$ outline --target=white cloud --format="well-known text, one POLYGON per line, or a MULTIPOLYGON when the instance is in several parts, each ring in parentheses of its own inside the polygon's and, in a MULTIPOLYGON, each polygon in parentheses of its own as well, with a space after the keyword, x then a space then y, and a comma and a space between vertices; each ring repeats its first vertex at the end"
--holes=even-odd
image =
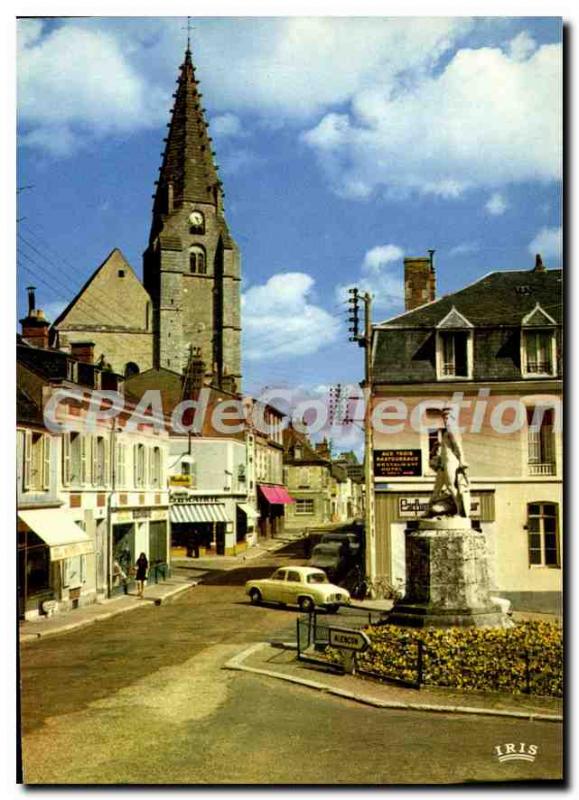
POLYGON ((315 282, 310 275, 299 272, 276 273, 264 284, 250 287, 242 296, 242 308, 245 356, 249 361, 266 360, 276 358, 309 355, 336 341, 339 334, 339 322, 325 310, 311 301, 315 282))
POLYGON ((466 255, 478 252, 479 248, 479 244, 476 242, 463 242, 451 248, 448 253, 449 257, 455 257, 461 255, 466 255))
POLYGON ((509 204, 501 193, 495 192, 490 197, 485 205, 485 208, 488 213, 494 216, 499 216, 503 214, 509 206, 509 204))
POLYGON ((301 138, 314 150, 334 190, 350 197, 367 197, 379 188, 394 196, 404 196, 413 191, 453 198, 476 186, 493 188, 510 183, 533 180, 548 181, 561 178, 562 134, 561 83, 562 79, 561 46, 543 45, 524 61, 514 59, 498 48, 460 49, 439 74, 425 74, 406 88, 394 91, 390 81, 376 81, 356 94, 349 113, 329 113, 301 138), (352 186, 364 186, 364 193, 350 191, 352 186))
POLYGON ((367 272, 378 272, 389 263, 401 260, 404 252, 398 245, 389 244, 377 246, 366 252, 363 263, 363 270, 367 272))
POLYGON ((234 31, 229 30, 224 60, 224 26, 218 22, 203 26, 199 41, 199 62, 207 60, 208 68, 204 72, 204 84, 226 108, 260 110, 263 114, 301 119, 324 110, 330 106, 347 102, 358 92, 378 81, 393 83, 400 73, 430 68, 472 24, 470 20, 457 18, 385 18, 287 17, 274 20, 257 18, 236 20, 234 31))
MULTIPOLYGON (((196 32, 193 37, 193 56, 208 106, 216 116, 210 119, 224 135, 238 134, 235 112, 250 111, 254 119, 279 124, 289 120, 302 121, 347 101, 377 81, 393 86, 399 75, 412 76, 432 67, 473 24, 467 19, 436 19, 260 18, 202 18, 196 21, 196 32)), ((95 136, 132 132, 166 121, 170 104, 169 97, 184 46, 181 21, 169 18, 129 18, 97 17, 59 20, 48 25, 36 20, 19 21, 19 121, 44 132, 27 141, 39 147, 49 142, 51 134, 67 129, 73 143, 79 145, 95 136)))
POLYGON ((211 127, 214 134, 221 137, 237 137, 244 134, 239 117, 231 113, 227 113, 213 117, 211 121, 211 127))
POLYGON ((553 266, 560 266, 562 258, 562 227, 543 227, 528 245, 528 250, 532 255, 539 254, 545 259, 551 259, 553 266))
POLYGON ((23 140, 26 144, 43 148, 56 155, 64 155, 82 142, 93 137, 122 134, 158 123, 164 116, 165 96, 131 66, 121 40, 112 33, 84 23, 68 22, 42 36, 42 25, 36 20, 21 20, 19 24, 18 59, 18 78, 19 120, 28 128, 23 140))
POLYGON ((367 251, 362 262, 359 279, 347 284, 341 284, 336 287, 336 297, 339 302, 346 302, 349 297, 348 288, 355 285, 360 291, 370 293, 373 297, 374 308, 382 310, 393 310, 403 304, 404 294, 402 269, 403 249, 394 244, 376 246, 367 251))
POLYGON ((517 61, 525 61, 536 50, 538 45, 534 38, 530 35, 528 31, 522 31, 508 43, 508 52, 511 59, 517 61))

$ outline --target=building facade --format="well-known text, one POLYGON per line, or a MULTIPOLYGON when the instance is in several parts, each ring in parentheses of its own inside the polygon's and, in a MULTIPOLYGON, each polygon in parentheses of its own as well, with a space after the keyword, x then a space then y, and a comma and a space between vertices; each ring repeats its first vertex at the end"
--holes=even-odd
POLYGON ((173 557, 197 557, 207 555, 237 555, 256 543, 258 513, 255 502, 255 492, 250 493, 248 479, 248 450, 244 440, 221 437, 175 437, 171 438, 170 457, 171 542, 173 557))
MULTIPOLYGON (((471 482, 473 524, 486 534, 492 578, 495 590, 510 599, 516 609, 561 611, 563 533, 562 504, 562 279, 560 270, 545 270, 539 256, 533 270, 494 272, 462 290, 417 307, 373 328, 373 381, 374 477, 376 512, 376 573, 397 587, 405 581, 405 532, 426 509, 435 476, 431 459, 441 431, 440 410, 445 407, 455 408, 471 482)), ((423 277, 429 281, 431 272, 427 266, 423 277)))
POLYGON ((141 552, 147 554, 152 582, 169 573, 169 510, 167 480, 168 432, 156 428, 147 417, 134 415, 135 407, 128 402, 116 418, 93 417, 93 392, 101 390, 122 391, 123 378, 94 364, 88 349, 84 362, 73 358, 66 352, 32 346, 24 340, 18 345, 18 410, 17 429, 18 455, 17 482, 20 616, 32 617, 45 612, 71 610, 131 589, 135 562, 141 552), (47 429, 43 418, 50 404, 54 405, 53 419, 59 428, 57 432, 47 429))

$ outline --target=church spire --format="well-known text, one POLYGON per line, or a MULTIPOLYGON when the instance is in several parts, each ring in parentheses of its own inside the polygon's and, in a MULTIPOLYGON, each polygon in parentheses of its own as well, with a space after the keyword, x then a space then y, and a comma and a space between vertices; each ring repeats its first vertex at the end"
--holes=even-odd
POLYGON ((177 91, 172 95, 175 99, 168 134, 154 200, 154 219, 153 228, 157 229, 160 216, 168 214, 188 202, 209 203, 216 207, 217 213, 221 215, 223 194, 212 151, 212 141, 202 105, 202 96, 195 73, 188 35, 187 47, 177 83, 177 91))

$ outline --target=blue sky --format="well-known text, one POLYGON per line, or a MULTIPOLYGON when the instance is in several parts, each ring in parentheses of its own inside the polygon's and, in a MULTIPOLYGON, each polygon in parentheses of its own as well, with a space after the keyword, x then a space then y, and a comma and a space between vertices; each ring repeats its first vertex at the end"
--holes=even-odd
MULTIPOLYGON (((535 252, 541 252, 548 267, 561 266, 561 26, 558 18, 495 18, 461 18, 220 18, 193 19, 192 49, 224 183, 227 219, 243 255, 245 389, 283 383, 311 386, 356 382, 362 373, 362 350, 348 343, 342 290, 355 282, 375 293, 375 322, 401 312, 402 258, 436 248, 438 293, 448 293, 494 269, 532 267, 535 252)), ((25 310, 24 286, 37 285, 39 302, 53 317, 115 246, 120 248, 138 273, 147 241, 153 192, 176 78, 185 47, 182 18, 89 18, 20 21, 18 73, 19 152, 18 177, 19 192, 19 312, 25 310)))

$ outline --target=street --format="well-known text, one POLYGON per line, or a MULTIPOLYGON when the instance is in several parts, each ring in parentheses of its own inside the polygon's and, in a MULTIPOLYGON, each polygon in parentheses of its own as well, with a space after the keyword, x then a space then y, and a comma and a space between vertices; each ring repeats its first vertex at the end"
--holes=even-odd
POLYGON ((284 562, 300 563, 298 550, 249 562, 241 569, 208 575, 206 582, 184 593, 174 602, 157 607, 144 603, 142 609, 94 624, 83 629, 21 647, 23 760, 25 783, 184 784, 375 784, 554 779, 561 774, 562 727, 558 724, 509 719, 397 711, 372 708, 265 677, 222 670, 223 663, 251 643, 276 638, 292 639, 297 612, 273 607, 251 606, 242 591, 246 578, 265 575, 284 562), (492 748, 504 742, 525 742, 539 745, 537 761, 498 764, 492 748))

